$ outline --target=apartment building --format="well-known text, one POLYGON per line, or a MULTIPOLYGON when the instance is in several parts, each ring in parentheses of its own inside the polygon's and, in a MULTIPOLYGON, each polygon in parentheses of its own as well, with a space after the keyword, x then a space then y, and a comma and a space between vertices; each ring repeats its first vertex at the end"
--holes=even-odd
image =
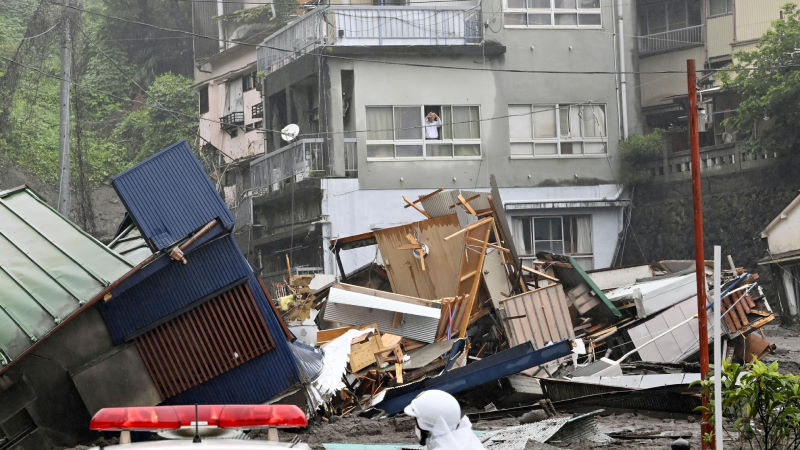
MULTIPOLYGON (((686 59, 695 59, 698 71, 704 68, 722 68, 732 63, 735 51, 752 49, 760 37, 770 28, 772 21, 780 18, 781 7, 787 0, 639 0, 637 4, 638 28, 639 69, 642 73, 640 83, 642 110, 648 128, 660 128, 666 131, 668 149, 674 152, 688 150, 686 113, 686 77, 682 73, 670 74, 657 72, 686 70, 686 59)), ((718 77, 712 73, 700 77, 700 122, 701 146, 733 147, 737 137, 733 131, 725 129, 722 123, 736 108, 737 100, 734 96, 721 90, 718 77)), ((722 152, 717 160, 729 163, 742 152, 722 152)), ((680 167, 688 171, 688 162, 680 167)))
MULTIPOLYGON (((613 263, 627 199, 618 178, 618 143, 625 134, 640 131, 638 90, 625 88, 638 82, 631 73, 635 63, 636 4, 609 0, 572 0, 396 1, 376 0, 319 5, 266 37, 258 46, 256 70, 262 79, 264 154, 249 161, 250 184, 244 197, 251 207, 253 224, 240 232, 239 242, 247 249, 252 262, 266 278, 280 279, 286 271, 284 254, 290 254, 293 265, 334 274, 339 270, 327 247, 330 240, 423 218, 411 208, 404 208, 403 194, 412 200, 437 188, 489 191, 491 174, 495 176, 520 254, 530 257, 543 250, 573 255, 587 268, 603 268, 613 263), (287 143, 277 131, 292 123, 299 125, 301 135, 287 143), (433 125, 424 126, 430 111, 441 119, 433 125)), ((373 248, 342 253, 347 272, 377 259, 373 248)))

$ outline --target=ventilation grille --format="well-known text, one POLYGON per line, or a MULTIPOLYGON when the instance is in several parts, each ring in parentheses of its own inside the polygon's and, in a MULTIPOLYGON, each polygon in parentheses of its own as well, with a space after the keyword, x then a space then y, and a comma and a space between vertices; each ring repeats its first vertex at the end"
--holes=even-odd
POLYGON ((232 369, 274 348, 274 343, 263 318, 257 308, 251 292, 246 283, 234 288, 138 337, 135 343, 163 400, 185 391, 232 369))

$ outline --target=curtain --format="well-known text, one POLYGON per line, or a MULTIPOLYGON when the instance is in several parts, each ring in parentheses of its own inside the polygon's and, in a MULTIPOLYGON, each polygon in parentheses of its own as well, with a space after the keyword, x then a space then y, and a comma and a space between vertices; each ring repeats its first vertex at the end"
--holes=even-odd
POLYGON ((531 219, 527 217, 522 218, 518 217, 512 217, 512 237, 514 241, 518 254, 523 255, 528 254, 528 251, 525 247, 525 238, 523 228, 523 221, 528 221, 531 219))
POLYGON ((478 107, 474 106, 452 106, 453 124, 453 135, 454 139, 476 139, 480 138, 478 116, 478 107))
POLYGON ((367 140, 394 140, 393 129, 392 107, 366 107, 367 121, 367 140))
POLYGON ((576 238, 577 244, 576 253, 583 254, 593 254, 592 243, 592 217, 589 215, 584 215, 582 216, 577 216, 575 221, 576 225, 576 238))
POLYGON ((533 110, 534 133, 536 138, 556 138, 555 105, 534 105, 533 110))
POLYGON ((509 105, 508 109, 509 119, 508 117, 509 129, 509 134, 511 139, 532 139, 531 114, 531 109, 530 105, 509 105))

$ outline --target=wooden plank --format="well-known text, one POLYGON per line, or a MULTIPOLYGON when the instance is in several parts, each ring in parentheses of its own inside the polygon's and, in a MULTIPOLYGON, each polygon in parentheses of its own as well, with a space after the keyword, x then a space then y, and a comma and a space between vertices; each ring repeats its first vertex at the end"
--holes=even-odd
POLYGON ((470 214, 477 216, 477 212, 475 210, 463 196, 463 195, 459 194, 458 193, 457 198, 459 201, 470 214))
POLYGON ((395 363, 395 375, 398 386, 399 385, 404 383, 403 376, 402 363, 395 363))
POLYGON ((422 306, 438 308, 441 307, 441 303, 436 301, 405 295, 394 293, 395 292, 382 291, 370 288, 352 285, 344 283, 334 283, 330 288, 336 288, 348 291, 402 302, 406 303, 415 304, 422 306))
MULTIPOLYGON (((456 232, 449 235, 444 238, 444 240, 449 240, 459 235, 466 233, 475 229, 483 226, 489 223, 494 220, 491 218, 486 218, 479 221, 469 225, 466 227, 460 229, 456 232)), ((488 238, 483 240, 483 242, 488 242, 488 238)))
MULTIPOLYGON (((498 250, 502 252, 505 252, 510 253, 510 250, 492 243, 486 243, 487 246, 498 250)), ((466 239, 469 240, 467 241, 481 245, 485 244, 474 237, 470 237, 466 239)))
POLYGON ((474 307, 477 301, 478 290, 481 280, 481 276, 473 276, 470 284, 466 282, 470 279, 464 279, 464 275, 471 272, 480 273, 483 267, 491 226, 493 219, 488 218, 464 228, 466 237, 472 236, 478 238, 484 243, 478 255, 472 254, 468 251, 462 252, 461 266, 459 272, 459 281, 457 294, 462 295, 468 295, 467 300, 467 305, 463 310, 464 314, 456 322, 460 325, 459 334, 459 338, 464 338, 466 335, 466 330, 474 307))
POLYGON ((405 195, 402 195, 403 200, 407 203, 404 207, 412 207, 427 218, 430 219, 431 215, 426 212, 418 206, 413 202, 408 199, 405 195))
POLYGON ((397 328, 402 324, 403 314, 399 312, 395 312, 393 316, 392 324, 392 328, 397 328))
MULTIPOLYGON (((443 191, 443 188, 438 188, 438 189, 428 194, 421 196, 416 200, 412 202, 411 203, 415 204, 420 202, 437 194, 443 191)), ((405 205, 404 208, 407 208, 411 205, 405 205)))
POLYGON ((521 265, 521 268, 526 271, 533 274, 546 279, 552 281, 556 283, 560 283, 560 280, 557 278, 549 275, 543 272, 541 272, 532 268, 530 268, 524 265, 521 265))
MULTIPOLYGON (((480 198, 481 194, 477 194, 467 198, 465 200, 467 203, 473 200, 480 198)), ((460 204, 462 203, 460 202, 450 206, 449 209, 453 209, 460 204)))

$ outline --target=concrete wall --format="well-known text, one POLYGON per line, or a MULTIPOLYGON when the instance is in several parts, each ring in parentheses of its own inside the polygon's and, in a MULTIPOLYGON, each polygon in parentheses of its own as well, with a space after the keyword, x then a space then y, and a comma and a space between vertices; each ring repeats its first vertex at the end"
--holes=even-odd
POLYGON ((745 42, 759 39, 770 27, 772 21, 780 18, 780 7, 787 3, 797 3, 786 0, 734 0, 735 22, 735 41, 740 42, 745 42))
POLYGON ((695 59, 698 68, 702 68, 705 57, 705 49, 701 46, 642 57, 639 61, 639 71, 642 72, 640 88, 642 92, 641 106, 645 107, 673 103, 669 96, 686 94, 687 90, 686 79, 686 59, 695 59), (664 71, 678 71, 681 73, 656 73, 664 71))
POLYGON ((732 44, 734 41, 734 15, 727 15, 708 18, 706 25, 706 38, 708 58, 713 58, 727 56, 731 55, 732 51, 732 44))

